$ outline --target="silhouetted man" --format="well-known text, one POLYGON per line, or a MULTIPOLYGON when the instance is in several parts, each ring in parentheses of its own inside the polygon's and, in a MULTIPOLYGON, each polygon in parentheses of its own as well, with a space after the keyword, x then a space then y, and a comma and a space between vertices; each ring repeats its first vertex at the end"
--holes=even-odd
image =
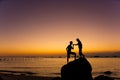
POLYGON ((69 45, 68 45, 66 49, 67 51, 67 63, 68 63, 70 56, 70 54, 74 55, 74 59, 76 59, 76 53, 71 51, 73 48, 74 50, 73 46, 73 42, 71 40, 69 45))
POLYGON ((79 39, 78 37, 76 40, 77 42, 78 43, 73 45, 78 45, 79 51, 79 53, 80 57, 85 55, 82 54, 82 44, 80 40, 79 39))

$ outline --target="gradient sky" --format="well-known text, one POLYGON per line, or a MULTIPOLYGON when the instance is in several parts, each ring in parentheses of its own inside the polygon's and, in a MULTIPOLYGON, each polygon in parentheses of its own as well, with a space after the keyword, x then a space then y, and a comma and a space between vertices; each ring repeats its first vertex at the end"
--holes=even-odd
POLYGON ((75 38, 80 38, 83 44, 83 52, 105 52, 103 51, 111 52, 120 51, 120 0, 0 0, 0 55, 22 55, 39 54, 44 55, 48 53, 51 54, 57 54, 61 53, 65 54, 65 49, 71 39, 75 44, 76 42, 75 38))

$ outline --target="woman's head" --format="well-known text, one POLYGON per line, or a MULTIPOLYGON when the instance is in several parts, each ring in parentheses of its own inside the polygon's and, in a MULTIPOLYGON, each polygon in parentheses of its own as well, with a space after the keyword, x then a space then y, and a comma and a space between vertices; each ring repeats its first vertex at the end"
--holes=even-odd
POLYGON ((77 38, 76 41, 80 42, 79 38, 77 38))

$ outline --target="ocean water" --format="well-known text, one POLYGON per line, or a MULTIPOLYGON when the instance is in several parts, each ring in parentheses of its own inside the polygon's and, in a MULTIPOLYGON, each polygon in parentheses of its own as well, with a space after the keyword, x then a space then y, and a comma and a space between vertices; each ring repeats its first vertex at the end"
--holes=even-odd
MULTIPOLYGON (((36 74, 32 74, 30 75, 37 76, 52 76, 50 77, 56 76, 60 76, 60 72, 61 68, 65 63, 66 65, 66 58, 49 58, 33 57, 0 57, 0 72, 3 73, 7 73, 14 74, 18 75, 22 73, 20 72, 31 72, 36 74), (13 72, 16 71, 15 73, 13 72)), ((105 71, 109 71, 114 72, 110 75, 107 76, 110 76, 120 78, 120 58, 87 58, 88 62, 89 61, 92 66, 92 73, 93 77, 104 74, 105 71)), ((71 60, 72 62, 72 59, 71 60)))

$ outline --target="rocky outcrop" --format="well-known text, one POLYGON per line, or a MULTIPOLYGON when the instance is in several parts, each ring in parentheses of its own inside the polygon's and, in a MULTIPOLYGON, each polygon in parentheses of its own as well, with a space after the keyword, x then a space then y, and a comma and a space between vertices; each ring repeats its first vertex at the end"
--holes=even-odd
POLYGON ((96 77, 95 76, 94 80, 115 80, 112 78, 107 76, 101 75, 96 77))
POLYGON ((1 78, 0 76, 0 80, 4 80, 1 78))
POLYGON ((71 62, 70 62, 62 67, 61 70, 61 79, 64 80, 93 80, 91 72, 92 72, 92 68, 90 64, 85 57, 80 57, 80 58, 71 62))
POLYGON ((61 78, 60 77, 56 77, 51 80, 61 80, 61 78))
POLYGON ((105 74, 109 75, 113 73, 110 71, 105 71, 104 74, 105 74))

